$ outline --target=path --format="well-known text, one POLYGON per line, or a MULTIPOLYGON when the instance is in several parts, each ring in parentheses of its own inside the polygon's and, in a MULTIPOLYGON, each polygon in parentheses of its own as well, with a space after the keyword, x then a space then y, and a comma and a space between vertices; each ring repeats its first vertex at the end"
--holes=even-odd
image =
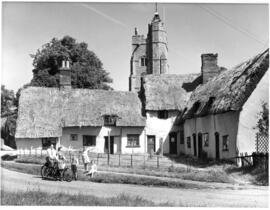
POLYGON ((61 192, 72 194, 82 193, 88 195, 94 195, 100 197, 111 197, 116 196, 122 193, 132 196, 139 196, 157 203, 168 201, 177 205, 192 206, 213 206, 217 207, 221 206, 254 207, 268 207, 268 188, 239 190, 209 189, 198 190, 194 189, 177 189, 161 187, 150 187, 125 184, 112 184, 96 183, 81 181, 74 181, 69 183, 65 182, 46 181, 41 179, 39 176, 26 174, 8 170, 1 167, 1 189, 12 192, 16 191, 39 190, 52 193, 61 192))

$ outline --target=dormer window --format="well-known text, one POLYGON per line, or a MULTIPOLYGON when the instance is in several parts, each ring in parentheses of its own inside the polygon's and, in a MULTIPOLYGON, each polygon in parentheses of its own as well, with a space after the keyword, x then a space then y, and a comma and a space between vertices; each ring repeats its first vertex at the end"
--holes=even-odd
POLYGON ((104 115, 104 125, 107 126, 115 126, 116 124, 116 117, 118 116, 112 115, 104 115))
POLYGON ((141 66, 147 66, 147 58, 145 57, 141 57, 141 66))
POLYGON ((161 119, 167 119, 168 117, 168 111, 166 110, 162 110, 158 111, 158 118, 161 119))

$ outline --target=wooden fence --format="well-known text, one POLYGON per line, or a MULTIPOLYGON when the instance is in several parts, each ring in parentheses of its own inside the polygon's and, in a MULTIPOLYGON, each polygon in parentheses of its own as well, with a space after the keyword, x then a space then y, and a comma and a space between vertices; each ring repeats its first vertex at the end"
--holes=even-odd
POLYGON ((241 153, 240 156, 234 157, 233 160, 235 160, 236 164, 242 167, 252 166, 257 167, 262 167, 265 171, 269 172, 268 171, 269 158, 268 153, 255 153, 255 152, 251 154, 253 155, 247 155, 247 153, 245 154, 241 153))

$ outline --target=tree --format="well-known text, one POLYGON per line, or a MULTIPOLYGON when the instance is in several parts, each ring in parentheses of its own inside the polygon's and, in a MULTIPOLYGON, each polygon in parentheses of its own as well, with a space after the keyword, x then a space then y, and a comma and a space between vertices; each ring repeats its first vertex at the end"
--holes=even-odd
POLYGON ((258 116, 258 120, 256 125, 256 129, 258 129, 258 131, 260 134, 267 135, 268 137, 269 123, 269 107, 267 102, 263 102, 262 105, 262 109, 259 113, 258 116))
POLYGON ((16 99, 13 91, 11 90, 6 89, 4 85, 1 85, 1 136, 4 140, 4 144, 14 148, 16 148, 15 139, 15 132, 16 126, 17 112, 16 99))
POLYGON ((14 104, 15 96, 13 90, 10 90, 6 89, 4 85, 1 85, 1 116, 8 115, 11 113, 12 113, 12 109, 14 109, 14 104))
POLYGON ((88 45, 85 42, 77 43, 75 39, 69 36, 66 36, 59 40, 54 38, 47 44, 43 45, 42 49, 38 49, 36 53, 32 55, 34 68, 33 71, 33 78, 30 83, 31 86, 59 87, 59 69, 61 66, 62 60, 69 60, 71 63, 71 83, 73 88, 105 89, 113 89, 107 84, 112 82, 112 80, 109 76, 109 73, 104 70, 102 63, 95 53, 87 49, 88 45))

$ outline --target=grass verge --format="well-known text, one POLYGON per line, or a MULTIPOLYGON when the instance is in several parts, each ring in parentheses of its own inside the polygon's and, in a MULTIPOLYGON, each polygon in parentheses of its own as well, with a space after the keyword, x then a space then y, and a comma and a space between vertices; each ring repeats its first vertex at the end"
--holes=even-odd
POLYGON ((78 194, 72 195, 67 194, 63 193, 56 193, 52 194, 39 191, 14 192, 5 192, 1 189, 1 205, 16 205, 37 206, 35 205, 44 206, 53 206, 57 205, 62 206, 174 206, 170 203, 159 203, 157 204, 151 201, 146 200, 140 197, 131 197, 124 194, 119 195, 114 197, 104 198, 100 198, 95 196, 78 194))
MULTIPOLYGON (((224 167, 217 167, 212 169, 208 169, 200 170, 192 169, 186 170, 186 168, 175 168, 171 167, 167 169, 147 168, 145 169, 137 167, 136 168, 118 167, 109 166, 105 166, 101 165, 103 166, 98 166, 98 169, 102 171, 106 171, 135 174, 153 176, 159 177, 178 178, 186 180, 199 181, 208 182, 231 183, 235 183, 234 179, 224 170, 223 171, 224 167)), ((24 163, 43 164, 44 162, 44 158, 29 156, 25 156, 16 160, 16 162, 20 163, 24 163)), ((226 165, 226 167, 233 167, 230 165, 226 165)))

